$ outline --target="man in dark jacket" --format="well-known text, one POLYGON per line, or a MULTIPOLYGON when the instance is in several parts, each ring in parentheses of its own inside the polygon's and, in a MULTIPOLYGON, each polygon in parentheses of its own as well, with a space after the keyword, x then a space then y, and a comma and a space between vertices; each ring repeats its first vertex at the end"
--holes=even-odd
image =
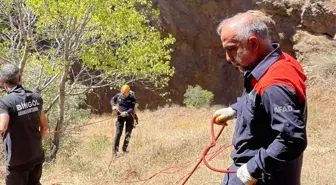
POLYGON ((305 83, 306 77, 300 64, 293 58, 280 50, 279 44, 272 44, 268 38, 268 29, 264 22, 250 13, 241 13, 220 23, 217 30, 222 42, 223 47, 226 51, 226 59, 241 70, 244 74, 244 91, 242 96, 238 99, 236 103, 227 108, 217 110, 214 115, 217 124, 221 125, 226 125, 226 121, 237 117, 233 142, 234 150, 231 155, 233 163, 229 169, 233 170, 237 170, 237 174, 226 174, 222 185, 300 185, 300 181, 303 153, 307 145, 306 124, 307 120, 306 107, 306 87, 305 83))
POLYGON ((132 131, 134 127, 134 118, 136 115, 134 109, 135 109, 136 99, 134 92, 132 91, 131 90, 129 85, 124 85, 121 89, 120 93, 116 94, 110 101, 110 103, 112 107, 112 111, 118 111, 117 115, 118 115, 115 125, 116 130, 114 139, 113 154, 116 156, 119 150, 119 144, 122 133, 124 127, 124 123, 126 125, 125 132, 125 137, 122 149, 124 151, 122 152, 127 152, 127 148, 130 140, 132 131), (118 107, 114 105, 118 103, 118 107))
POLYGON ((40 185, 40 179, 42 172, 42 165, 44 161, 44 153, 42 149, 42 138, 46 135, 48 126, 45 115, 42 109, 43 105, 43 100, 39 94, 26 90, 21 85, 21 78, 18 67, 12 64, 6 64, 2 67, 1 76, 1 81, 3 88, 7 91, 8 95, 4 97, 0 101, 0 132, 3 137, 3 146, 6 156, 6 185, 40 185))

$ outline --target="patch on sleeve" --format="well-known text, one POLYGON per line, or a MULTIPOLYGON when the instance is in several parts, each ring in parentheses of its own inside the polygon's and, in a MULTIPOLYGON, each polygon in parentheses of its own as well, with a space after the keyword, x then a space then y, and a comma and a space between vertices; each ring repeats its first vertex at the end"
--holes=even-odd
POLYGON ((292 112, 294 111, 294 108, 290 105, 286 105, 282 106, 278 106, 274 107, 274 112, 279 114, 283 113, 292 112))

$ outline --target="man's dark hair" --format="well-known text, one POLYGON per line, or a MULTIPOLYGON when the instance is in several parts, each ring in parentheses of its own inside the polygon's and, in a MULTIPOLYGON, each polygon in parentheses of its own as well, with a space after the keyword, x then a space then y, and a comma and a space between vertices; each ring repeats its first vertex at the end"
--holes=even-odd
POLYGON ((3 83, 6 83, 12 85, 18 85, 19 83, 20 72, 19 67, 13 64, 7 63, 2 66, 1 72, 1 76, 3 83))

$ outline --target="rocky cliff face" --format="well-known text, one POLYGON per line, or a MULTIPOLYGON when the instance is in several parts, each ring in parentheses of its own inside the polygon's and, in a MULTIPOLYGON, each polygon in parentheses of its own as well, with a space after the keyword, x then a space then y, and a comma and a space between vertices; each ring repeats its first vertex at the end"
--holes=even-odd
POLYGON ((212 91, 215 95, 214 99, 215 103, 229 103, 233 101, 240 91, 242 87, 242 82, 239 78, 240 76, 239 71, 230 66, 225 60, 225 54, 220 41, 219 37, 216 32, 216 28, 222 19, 237 12, 247 11, 254 8, 255 4, 251 1, 249 2, 245 0, 225 1, 191 0, 154 0, 154 5, 160 9, 161 13, 159 21, 160 26, 167 32, 171 33, 177 40, 174 46, 174 52, 172 56, 172 65, 176 68, 176 73, 171 80, 169 85, 169 89, 171 93, 173 102, 178 103, 183 102, 183 95, 188 85, 192 85, 199 84, 204 88, 212 91))
MULTIPOLYGON (((229 104, 234 102, 236 98, 240 93, 242 88, 242 84, 241 73, 226 62, 224 50, 222 49, 219 37, 216 32, 216 28, 222 19, 229 17, 239 12, 243 12, 249 10, 257 10, 255 13, 263 17, 269 26, 272 40, 280 43, 283 50, 295 56, 298 51, 293 49, 295 44, 294 37, 298 30, 305 30, 312 34, 323 35, 331 40, 335 37, 336 29, 336 0, 282 0, 278 1, 268 0, 153 0, 154 7, 159 8, 161 12, 159 19, 157 23, 163 30, 163 34, 167 33, 171 33, 177 40, 173 47, 174 49, 171 63, 175 68, 176 72, 170 81, 169 86, 166 90, 170 92, 170 97, 174 103, 183 103, 183 95, 188 85, 192 85, 199 84, 204 88, 211 91, 215 94, 214 103, 219 104, 229 104)), ((140 108, 153 108, 160 104, 166 102, 158 96, 153 96, 152 92, 136 87, 135 90, 139 100, 140 108)), ((101 90, 100 96, 88 96, 88 102, 94 107, 98 108, 98 112, 111 111, 107 101, 112 96, 111 92, 105 90, 101 90), (97 107, 98 103, 101 107, 97 107)))

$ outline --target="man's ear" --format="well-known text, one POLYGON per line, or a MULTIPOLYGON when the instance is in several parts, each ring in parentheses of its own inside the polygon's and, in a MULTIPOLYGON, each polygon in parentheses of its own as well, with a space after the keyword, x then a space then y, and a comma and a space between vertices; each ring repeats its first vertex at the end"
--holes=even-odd
POLYGON ((0 77, 0 86, 3 87, 4 81, 2 77, 0 77))
POLYGON ((6 89, 4 87, 4 81, 2 77, 0 77, 0 92, 6 92, 6 89))
POLYGON ((248 40, 250 46, 252 51, 254 52, 254 51, 258 50, 259 46, 259 41, 257 37, 253 36, 251 36, 248 40))
POLYGON ((23 76, 19 75, 19 83, 21 86, 22 82, 22 77, 23 76))

